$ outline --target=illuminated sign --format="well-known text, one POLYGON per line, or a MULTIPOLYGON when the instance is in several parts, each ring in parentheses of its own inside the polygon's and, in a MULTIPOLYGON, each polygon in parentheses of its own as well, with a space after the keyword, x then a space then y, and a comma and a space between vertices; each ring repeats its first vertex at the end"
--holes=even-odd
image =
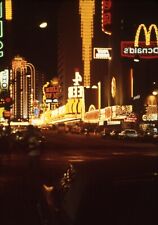
POLYGON ((94 48, 93 51, 93 58, 96 59, 111 59, 111 48, 94 48))
POLYGON ((94 35, 94 23, 95 5, 95 0, 79 0, 79 12, 81 16, 81 29, 82 47, 82 51, 83 69, 84 80, 83 82, 84 86, 90 86, 91 80, 91 68, 92 52, 92 39, 94 35))
POLYGON ((111 94, 113 98, 116 96, 116 81, 115 77, 113 77, 111 83, 111 94))
POLYGON ((102 0, 102 22, 101 20, 102 24, 102 31, 107 34, 110 35, 112 34, 111 30, 112 18, 111 13, 112 1, 110 0, 102 0))
POLYGON ((121 56, 124 57, 128 57, 132 58, 133 57, 138 56, 141 58, 158 58, 158 29, 156 25, 155 24, 151 24, 147 30, 146 26, 144 24, 140 24, 136 32, 135 39, 135 41, 134 42, 130 41, 122 41, 121 44, 121 56), (145 37, 145 41, 139 41, 141 31, 143 31, 145 37), (151 32, 154 31, 156 39, 156 41, 151 41, 151 32))
POLYGON ((0 91, 7 91, 9 87, 9 72, 6 68, 6 70, 0 72, 0 91))
POLYGON ((133 113, 131 113, 131 114, 127 116, 124 120, 124 122, 136 122, 137 120, 137 116, 133 113))
POLYGON ((59 86, 52 86, 50 87, 46 87, 45 90, 46 93, 54 93, 59 92, 59 86))
POLYGON ((45 97, 45 102, 48 103, 58 103, 55 101, 54 100, 59 98, 60 96, 61 91, 60 89, 60 85, 59 87, 58 82, 50 82, 52 83, 47 82, 45 86, 44 84, 43 90, 45 97), (52 86, 48 86, 50 85, 52 84, 52 86))
POLYGON ((68 90, 68 98, 82 98, 83 96, 83 90, 84 90, 83 86, 75 86, 73 87, 69 87, 68 90))
POLYGON ((88 121, 87 120, 90 122, 90 121, 93 122, 93 121, 96 122, 97 121, 98 123, 99 117, 99 110, 92 110, 94 111, 86 112, 84 116, 84 120, 88 121))
POLYGON ((46 103, 52 103, 52 99, 46 99, 46 103))
POLYGON ((134 42, 121 42, 121 56, 124 57, 134 58, 134 57, 139 55, 140 58, 158 58, 158 47, 156 42, 150 42, 150 45, 148 46, 146 46, 146 43, 141 41, 140 43, 139 41, 139 47, 135 47, 134 44, 134 42))
POLYGON ((144 24, 140 24, 137 30, 135 37, 135 44, 134 42, 135 47, 138 47, 139 46, 139 42, 140 34, 141 30, 143 30, 145 37, 145 42, 148 47, 150 45, 150 41, 152 29, 155 33, 157 42, 157 47, 158 45, 158 29, 156 25, 155 24, 151 24, 147 30, 146 26, 144 24))
POLYGON ((8 20, 12 20, 12 0, 5 0, 5 19, 8 20))
POLYGON ((78 73, 80 72, 75 72, 75 79, 73 79, 74 84, 73 82, 73 84, 74 86, 68 88, 68 98, 81 98, 83 97, 84 87, 82 86, 80 86, 80 82, 82 82, 82 76, 78 73))
POLYGON ((3 42, 1 40, 3 37, 3 19, 2 21, 3 15, 3 11, 2 2, 0 2, 0 57, 3 57, 3 49, 2 51, 3 47, 3 42))

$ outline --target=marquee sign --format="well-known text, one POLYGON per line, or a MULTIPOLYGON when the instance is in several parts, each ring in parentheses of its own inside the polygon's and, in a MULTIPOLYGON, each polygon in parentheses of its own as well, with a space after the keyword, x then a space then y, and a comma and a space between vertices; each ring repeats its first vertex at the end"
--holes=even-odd
POLYGON ((158 58, 158 29, 156 25, 155 24, 151 24, 147 30, 147 28, 144 24, 140 24, 136 32, 135 39, 135 41, 134 42, 130 41, 122 41, 121 44, 121 56, 124 57, 134 58, 135 56, 139 56, 139 58, 158 58), (156 41, 151 41, 151 35, 152 31, 155 33, 156 41), (144 35, 144 41, 140 41, 140 38, 141 30, 144 35))

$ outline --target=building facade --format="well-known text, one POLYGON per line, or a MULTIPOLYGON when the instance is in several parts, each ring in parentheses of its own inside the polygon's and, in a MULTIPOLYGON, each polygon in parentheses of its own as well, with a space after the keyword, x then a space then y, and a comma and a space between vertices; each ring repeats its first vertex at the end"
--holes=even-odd
POLYGON ((33 103, 35 100, 35 69, 33 65, 29 63, 21 57, 17 56, 12 61, 12 67, 10 75, 10 95, 12 98, 14 103, 12 109, 12 117, 18 120, 26 119, 28 120, 32 117, 33 111, 33 103))

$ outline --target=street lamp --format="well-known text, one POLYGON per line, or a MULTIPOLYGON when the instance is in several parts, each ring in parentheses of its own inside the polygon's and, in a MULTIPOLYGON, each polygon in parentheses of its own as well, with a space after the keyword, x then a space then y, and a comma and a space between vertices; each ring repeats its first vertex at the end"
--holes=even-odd
POLYGON ((157 118, 158 121, 158 88, 157 90, 155 90, 151 93, 155 96, 156 100, 156 106, 157 118))
POLYGON ((47 27, 47 22, 43 22, 38 26, 43 29, 47 27))

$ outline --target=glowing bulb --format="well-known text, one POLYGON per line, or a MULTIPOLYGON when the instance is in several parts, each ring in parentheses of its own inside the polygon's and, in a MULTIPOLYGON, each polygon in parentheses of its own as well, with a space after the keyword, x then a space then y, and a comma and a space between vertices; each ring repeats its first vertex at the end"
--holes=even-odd
POLYGON ((43 22, 38 26, 41 28, 46 28, 47 26, 47 22, 43 22))

